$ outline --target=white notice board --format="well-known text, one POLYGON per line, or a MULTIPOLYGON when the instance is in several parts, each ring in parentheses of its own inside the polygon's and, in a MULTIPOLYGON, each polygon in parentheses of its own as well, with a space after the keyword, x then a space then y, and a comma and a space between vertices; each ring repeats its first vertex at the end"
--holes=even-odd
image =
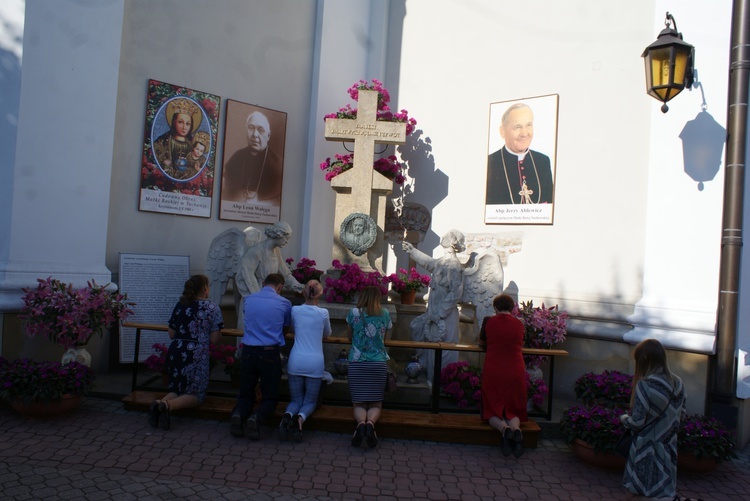
MULTIPOLYGON (((128 295, 128 300, 137 303, 132 308, 135 313, 126 320, 132 322, 166 325, 190 275, 189 256, 177 256, 142 254, 130 254, 120 253, 119 272, 119 289, 128 295)), ((154 352, 152 346, 156 343, 169 344, 170 340, 166 332, 150 331, 141 330, 138 361, 142 361, 154 352)), ((135 342, 135 328, 120 327, 119 363, 132 363, 134 358, 135 342)))

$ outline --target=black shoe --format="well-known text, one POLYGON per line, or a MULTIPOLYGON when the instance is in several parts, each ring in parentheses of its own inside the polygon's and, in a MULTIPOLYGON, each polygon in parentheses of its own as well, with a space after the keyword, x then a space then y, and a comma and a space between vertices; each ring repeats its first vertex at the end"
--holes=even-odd
POLYGON ((158 420, 159 427, 160 427, 164 430, 169 430, 171 423, 170 415, 170 411, 166 403, 162 401, 159 403, 158 408, 159 415, 158 420))
POLYGON ((245 435, 242 423, 241 415, 237 414, 232 414, 230 420, 230 432, 232 436, 239 437, 244 437, 245 435))
POLYGON ((297 443, 300 443, 302 440, 302 430, 301 428, 302 424, 302 420, 301 416, 297 413, 291 421, 289 425, 293 440, 297 443))
POLYGON ((523 440, 522 433, 520 429, 513 430, 513 439, 514 443, 512 448, 512 452, 514 457, 518 458, 522 455, 524 450, 523 447, 523 440))
POLYGON ((278 428, 278 436, 280 441, 284 441, 288 440, 290 427, 291 427, 292 417, 290 413, 284 413, 278 428))
POLYGON ((260 426, 257 414, 252 414, 247 420, 245 424, 245 436, 252 440, 259 440, 260 436, 260 426))
POLYGON ((148 417, 148 422, 151 427, 157 428, 159 424, 159 404, 155 401, 149 406, 148 417))
POLYGON ((511 455, 513 444, 513 436, 512 432, 510 428, 506 427, 504 431, 503 435, 501 439, 501 451, 503 456, 507 457, 511 455))
POLYGON ((366 423, 366 440, 368 448, 373 448, 377 446, 378 440, 374 427, 373 423, 366 423))
POLYGON ((364 436, 366 432, 366 426, 364 422, 361 422, 357 427, 350 443, 354 446, 361 446, 364 436))

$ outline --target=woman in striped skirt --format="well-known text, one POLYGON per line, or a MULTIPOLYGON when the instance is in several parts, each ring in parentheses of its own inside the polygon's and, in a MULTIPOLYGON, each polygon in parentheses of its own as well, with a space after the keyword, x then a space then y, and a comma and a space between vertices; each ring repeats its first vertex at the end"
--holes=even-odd
POLYGON ((389 312, 381 307, 382 295, 379 287, 371 286, 361 291, 357 307, 350 310, 347 316, 347 335, 352 344, 349 354, 348 380, 353 407, 354 416, 357 426, 352 439, 352 446, 360 446, 365 438, 368 447, 376 447, 378 440, 374 425, 380 417, 388 370, 386 362, 389 358, 384 345, 384 340, 389 338, 392 328, 389 312))

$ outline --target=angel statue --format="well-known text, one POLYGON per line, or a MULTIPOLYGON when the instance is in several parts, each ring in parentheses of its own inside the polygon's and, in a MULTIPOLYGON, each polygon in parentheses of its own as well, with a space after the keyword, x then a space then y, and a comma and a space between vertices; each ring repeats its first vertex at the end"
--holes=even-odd
POLYGON ((234 279, 234 297, 237 316, 237 329, 244 329, 243 306, 242 298, 260 290, 267 274, 278 273, 285 277, 285 287, 300 292, 303 287, 293 276, 279 249, 286 245, 292 233, 291 227, 286 222, 280 221, 264 229, 265 239, 261 239, 260 232, 257 228, 248 227, 243 233, 236 229, 227 230, 214 238, 210 247, 207 262, 207 273, 211 282, 209 299, 216 304, 220 304, 220 298, 225 292, 229 279, 234 279))
MULTIPOLYGON (((410 325, 410 335, 413 341, 459 343, 459 318, 458 303, 470 303, 476 307, 476 324, 480 325, 484 317, 492 314, 492 299, 503 291, 503 270, 499 255, 493 251, 486 252, 480 255, 473 252, 464 264, 457 255, 465 250, 464 235, 459 231, 454 229, 447 232, 441 239, 440 244, 445 250, 442 257, 433 258, 414 248, 411 243, 404 241, 401 246, 413 260, 431 273, 430 288, 426 312, 413 320, 410 325)), ((432 380, 434 369, 434 350, 418 350, 420 363, 426 368, 428 379, 432 380)), ((458 351, 445 351, 442 355, 442 368, 458 360, 458 351)))

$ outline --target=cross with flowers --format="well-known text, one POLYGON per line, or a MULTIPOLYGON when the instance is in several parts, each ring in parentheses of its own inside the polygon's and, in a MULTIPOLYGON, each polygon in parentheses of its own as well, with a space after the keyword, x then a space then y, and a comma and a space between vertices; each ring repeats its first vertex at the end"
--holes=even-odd
MULTIPOLYGON (((373 159, 375 152, 375 144, 405 144, 407 123, 377 120, 378 92, 373 90, 359 90, 357 115, 355 119, 345 118, 326 118, 325 123, 325 138, 330 141, 354 142, 353 168, 342 173, 331 179, 331 185, 337 193, 334 233, 335 238, 339 238, 339 225, 348 214, 356 212, 368 214, 382 227, 384 220, 384 204, 375 204, 381 214, 372 214, 372 196, 374 191, 378 196, 384 196, 392 191, 394 182, 373 169, 373 159), (343 199, 339 201, 339 195, 344 195, 343 199)), ((335 256, 345 262, 356 262, 361 261, 353 256, 335 256)), ((360 265, 369 268, 365 255, 360 265)), ((337 247, 341 252, 341 246, 334 245, 334 255, 337 247)))

